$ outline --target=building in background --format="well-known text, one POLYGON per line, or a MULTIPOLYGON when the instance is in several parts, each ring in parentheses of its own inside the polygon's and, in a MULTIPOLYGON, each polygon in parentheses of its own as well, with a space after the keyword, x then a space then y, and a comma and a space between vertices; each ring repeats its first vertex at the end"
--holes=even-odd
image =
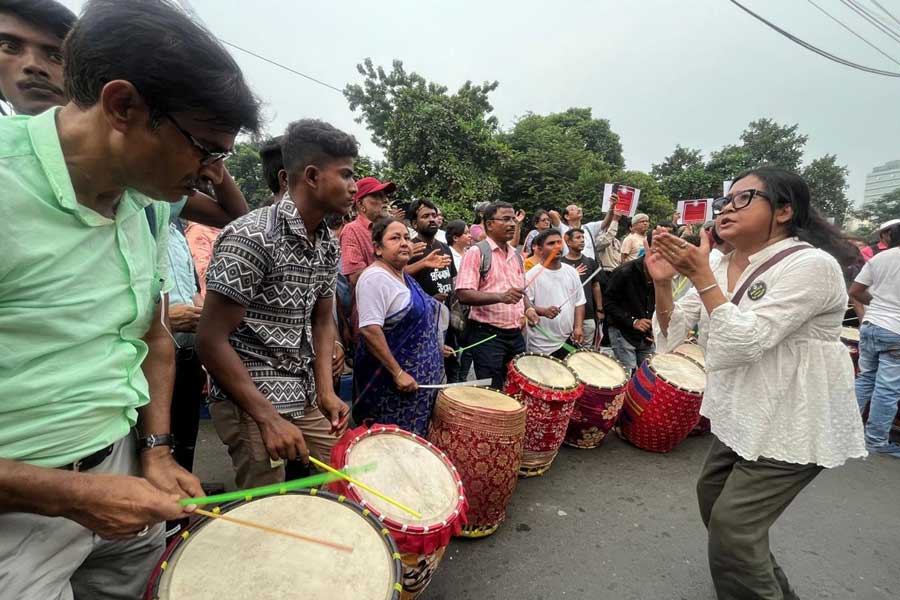
POLYGON ((876 200, 900 187, 900 160, 894 160, 874 168, 866 177, 866 182, 864 194, 864 204, 876 200))

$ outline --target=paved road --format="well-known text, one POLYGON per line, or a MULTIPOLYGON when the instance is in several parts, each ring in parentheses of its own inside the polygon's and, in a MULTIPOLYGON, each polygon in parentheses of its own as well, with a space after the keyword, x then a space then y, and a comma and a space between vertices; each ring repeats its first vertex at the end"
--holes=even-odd
MULTIPOLYGON (((480 540, 453 540, 423 600, 539 600, 563 598, 601 600, 715 600, 705 557, 706 537, 695 506, 694 481, 709 444, 709 438, 691 438, 667 456, 643 452, 611 436, 599 450, 563 449, 550 471, 542 477, 520 480, 504 524, 496 534, 480 540)), ((773 530, 773 549, 803 600, 895 600, 900 597, 900 459, 875 457, 822 473, 791 506, 773 530)), ((204 481, 229 481, 230 462, 207 420, 200 435, 197 472, 204 481)))

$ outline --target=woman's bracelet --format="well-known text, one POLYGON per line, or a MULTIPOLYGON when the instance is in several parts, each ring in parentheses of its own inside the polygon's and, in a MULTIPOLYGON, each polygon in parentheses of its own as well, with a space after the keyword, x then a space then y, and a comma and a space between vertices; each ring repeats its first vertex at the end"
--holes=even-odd
POLYGON ((698 290, 698 295, 702 295, 707 292, 713 290, 713 289, 718 287, 718 283, 714 283, 703 288, 698 290))
POLYGON ((393 374, 393 378, 395 379, 405 372, 404 371, 402 368, 398 370, 396 374, 393 374))

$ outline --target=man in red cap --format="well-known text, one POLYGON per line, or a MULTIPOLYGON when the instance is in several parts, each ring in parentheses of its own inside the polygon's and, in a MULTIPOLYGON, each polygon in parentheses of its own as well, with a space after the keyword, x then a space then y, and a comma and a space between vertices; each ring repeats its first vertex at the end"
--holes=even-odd
POLYGON ((384 212, 387 201, 387 195, 393 193, 396 189, 396 185, 392 182, 383 183, 374 177, 366 177, 357 181, 358 192, 354 197, 357 209, 357 216, 355 220, 345 226, 341 238, 341 271, 350 281, 351 286, 355 286, 356 281, 364 269, 375 261, 374 248, 371 236, 371 227, 373 222, 384 216, 384 212))

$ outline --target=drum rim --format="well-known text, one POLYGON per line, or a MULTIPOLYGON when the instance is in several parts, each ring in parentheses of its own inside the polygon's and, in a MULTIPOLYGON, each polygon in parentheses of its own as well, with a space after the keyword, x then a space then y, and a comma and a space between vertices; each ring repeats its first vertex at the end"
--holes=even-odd
POLYGON ((657 356, 664 355, 674 355, 685 359, 690 363, 703 371, 704 376, 706 376, 705 370, 695 361, 685 356, 672 353, 654 353, 645 359, 647 366, 655 376, 663 381, 667 384, 681 391, 695 395, 703 396, 705 392, 705 383, 703 389, 699 390, 691 389, 675 383, 660 374, 653 368, 651 360, 657 356))
MULTIPOLYGON (((372 512, 353 499, 317 488, 286 491, 282 493, 242 499, 216 505, 212 510, 217 513, 226 513, 239 506, 271 497, 288 495, 321 496, 349 507, 363 518, 379 535, 382 539, 387 541, 389 547, 388 552, 392 563, 393 579, 391 600, 399 600, 402 589, 402 560, 396 541, 388 530, 384 528, 377 517, 372 512)), ((161 580, 169 566, 168 561, 175 550, 185 544, 190 537, 214 520, 210 517, 201 516, 184 529, 169 543, 152 571, 146 587, 145 600, 158 600, 161 580)))
POLYGON ((569 371, 573 376, 575 385, 563 387, 549 385, 535 380, 525 374, 520 370, 515 370, 518 374, 530 382, 540 387, 547 389, 565 391, 573 391, 577 389, 581 383, 576 373, 567 365, 561 360, 551 356, 534 352, 523 352, 513 357, 510 364, 514 365, 521 358, 529 356, 534 356, 555 361, 569 371))
POLYGON ((586 386, 596 389, 611 391, 624 388, 628 383, 630 379, 628 375, 628 371, 622 363, 615 358, 609 356, 602 352, 588 349, 578 349, 567 356, 564 362, 575 374, 577 380, 586 386), (582 353, 598 354, 613 361, 622 368, 625 375, 624 382, 616 386, 599 386, 589 383, 581 378, 577 370, 567 364, 570 358, 582 353))
MULTIPOLYGON (((457 386, 460 387, 465 387, 477 389, 482 389, 498 393, 517 402, 519 406, 519 409, 509 411, 492 408, 486 408, 480 407, 480 410, 501 415, 512 415, 517 414, 522 411, 527 411, 527 408, 522 401, 515 396, 496 389, 490 386, 457 386)), ((462 404, 461 402, 449 396, 445 396, 449 401, 462 404)), ((438 397, 443 393, 446 393, 447 390, 440 390, 438 397)))
MULTIPOLYGON (((348 496, 383 523, 406 534, 433 534, 452 527, 455 523, 464 518, 463 508, 467 503, 462 478, 455 466, 441 449, 434 444, 418 435, 395 426, 374 425, 350 440, 344 453, 344 459, 346 464, 355 445, 362 440, 370 436, 380 434, 399 434, 405 436, 421 443, 434 453, 443 463, 449 467, 457 487, 458 494, 455 507, 451 515, 444 520, 430 525, 411 525, 398 521, 391 517, 384 515, 366 502, 353 482, 346 482, 348 496)), ((338 468, 342 468, 346 465, 332 465, 338 468)))

